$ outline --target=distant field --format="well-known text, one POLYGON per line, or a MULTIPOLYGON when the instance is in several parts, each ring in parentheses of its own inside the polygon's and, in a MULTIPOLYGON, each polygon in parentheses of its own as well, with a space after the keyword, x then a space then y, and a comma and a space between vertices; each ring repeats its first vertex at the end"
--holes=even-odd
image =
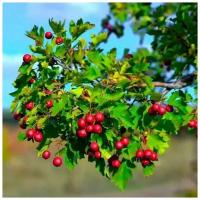
POLYGON ((197 173, 196 169, 197 149, 197 142, 195 137, 184 133, 179 136, 174 137, 171 142, 171 148, 167 151, 165 155, 161 156, 157 164, 157 168, 153 176, 146 178, 143 176, 141 167, 139 166, 136 173, 133 175, 133 179, 129 182, 127 190, 124 192, 119 192, 115 186, 98 173, 91 163, 88 163, 86 159, 81 160, 78 166, 71 172, 64 167, 58 168, 54 168, 49 161, 45 161, 36 157, 36 153, 34 149, 35 144, 31 144, 26 142, 18 142, 16 138, 18 128, 9 120, 4 118, 4 152, 3 175, 3 196, 6 197, 106 197, 164 197, 187 196, 197 196, 197 173))

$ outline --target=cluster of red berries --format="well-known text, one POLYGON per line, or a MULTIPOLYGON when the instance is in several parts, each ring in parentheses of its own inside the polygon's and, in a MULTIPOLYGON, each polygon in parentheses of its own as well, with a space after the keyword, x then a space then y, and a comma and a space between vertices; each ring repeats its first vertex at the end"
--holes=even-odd
POLYGON ((142 150, 143 149, 138 149, 135 156, 137 161, 138 159, 141 163, 143 167, 147 166, 153 163, 152 162, 152 161, 156 161, 158 160, 158 156, 156 152, 155 152, 150 149, 142 150))
POLYGON ((43 134, 42 134, 41 130, 36 129, 32 128, 33 129, 28 129, 26 133, 26 137, 28 140, 32 140, 38 142, 42 142, 43 138, 43 134))
POLYGON ((88 152, 88 156, 91 157, 95 157, 96 159, 100 159, 101 157, 101 152, 99 151, 99 147, 97 143, 98 142, 91 142, 90 144, 90 148, 88 152))
POLYGON ((191 120, 190 120, 188 124, 188 127, 193 128, 197 128, 198 124, 197 120, 195 119, 191 120))
POLYGON ((128 137, 122 137, 121 139, 115 142, 115 148, 118 150, 120 150, 128 146, 129 142, 129 141, 128 137))
POLYGON ((169 105, 165 105, 157 103, 153 103, 155 104, 152 104, 148 111, 149 114, 152 115, 157 115, 155 114, 163 115, 167 112, 173 112, 173 106, 169 105))
POLYGON ((101 124, 104 120, 104 114, 100 112, 95 113, 97 114, 92 114, 90 113, 86 114, 85 118, 80 118, 77 123, 78 124, 77 137, 82 138, 86 138, 90 133, 94 133, 101 134, 102 132, 102 128, 101 124))
MULTIPOLYGON (((57 157, 54 157, 53 161, 53 165, 56 167, 60 167, 61 166, 63 162, 61 157, 59 156, 55 156, 57 157)), ((46 160, 50 158, 51 154, 51 152, 47 150, 46 150, 42 153, 42 157, 46 160)))

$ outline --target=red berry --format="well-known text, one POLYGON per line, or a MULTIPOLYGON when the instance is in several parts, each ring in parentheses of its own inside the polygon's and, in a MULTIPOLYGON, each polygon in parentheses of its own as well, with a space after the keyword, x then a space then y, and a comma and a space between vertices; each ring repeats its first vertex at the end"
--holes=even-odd
POLYGON ((112 162, 112 166, 115 168, 119 168, 121 164, 122 163, 118 160, 113 160, 112 162))
POLYGON ((160 106, 158 110, 158 114, 160 115, 164 115, 166 113, 166 109, 165 106, 160 106))
POLYGON ((85 117, 86 123, 91 124, 93 124, 95 121, 95 119, 93 115, 91 114, 87 114, 85 117))
POLYGON ((152 150, 151 149, 148 149, 144 150, 144 157, 147 159, 151 159, 152 154, 152 150))
POLYGON ((144 151, 142 149, 138 149, 136 153, 136 158, 138 159, 142 159, 144 156, 144 151))
POLYGON ((128 137, 124 137, 120 140, 124 147, 128 146, 129 142, 129 138, 128 137))
POLYGON ((105 28, 109 30, 110 31, 114 30, 113 29, 112 25, 108 22, 106 23, 105 24, 105 28))
POLYGON ((151 115, 154 115, 155 113, 155 112, 152 106, 148 109, 148 113, 151 115))
POLYGON ((26 63, 30 63, 32 59, 32 56, 29 54, 25 54, 23 57, 23 61, 26 63))
POLYGON ((173 106, 169 105, 165 105, 167 106, 165 108, 167 112, 173 112, 173 106))
POLYGON ((43 134, 39 131, 38 130, 35 132, 33 137, 36 142, 41 142, 43 139, 43 134))
POLYGON ((15 112, 13 115, 13 118, 18 121, 19 120, 20 120, 23 115, 20 113, 15 112))
POLYGON ((118 156, 114 154, 115 155, 113 155, 108 159, 108 163, 111 165, 112 165, 112 161, 115 160, 119 159, 118 158, 118 156))
POLYGON ((58 45, 63 43, 64 41, 65 40, 61 37, 57 37, 55 43, 58 45))
POLYGON ((153 161, 157 161, 158 159, 157 153, 156 152, 152 152, 151 158, 149 158, 153 161))
POLYGON ((102 133, 102 129, 101 125, 97 124, 96 124, 94 125, 93 126, 93 132, 96 133, 101 134, 102 133))
POLYGON ((19 128, 26 129, 26 124, 22 123, 19 125, 21 127, 19 128))
POLYGON ((99 150, 99 147, 97 143, 95 142, 91 142, 90 147, 91 150, 96 152, 97 151, 99 150))
POLYGON ((28 139, 32 139, 34 136, 36 132, 36 130, 34 129, 28 129, 26 133, 27 140, 28 139))
POLYGON ((77 123, 79 128, 85 128, 86 126, 86 122, 84 118, 80 118, 77 123))
POLYGON ((33 78, 31 78, 28 82, 31 84, 33 84, 36 80, 33 78))
POLYGON ((77 131, 77 136, 80 138, 86 138, 87 136, 87 132, 84 130, 86 129, 82 129, 77 131))
POLYGON ((62 158, 57 156, 57 158, 56 156, 53 160, 53 165, 56 167, 60 167, 62 164, 62 158))
POLYGON ((117 141, 115 144, 115 148, 118 150, 122 149, 124 146, 122 142, 121 141, 117 141))
POLYGON ((42 157, 45 159, 48 159, 51 155, 50 151, 47 150, 42 153, 42 157))
POLYGON ((143 167, 144 167, 150 164, 151 163, 148 159, 145 159, 141 160, 141 163, 143 167))
POLYGON ((197 120, 190 120, 188 124, 189 127, 192 128, 197 128, 197 120))
POLYGON ((100 112, 98 112, 95 114, 95 118, 96 122, 100 122, 100 123, 104 121, 104 114, 100 112))
POLYGON ((101 153, 98 151, 96 151, 94 155, 96 159, 100 159, 101 157, 101 153))
POLYGON ((25 106, 27 110, 32 110, 34 107, 34 103, 35 102, 31 101, 27 103, 26 102, 25 106))
POLYGON ((155 103, 152 105, 152 109, 154 112, 158 112, 160 107, 161 106, 157 103, 155 103))
POLYGON ((86 128, 86 132, 89 133, 93 132, 93 125, 88 125, 86 128))
POLYGON ((129 59, 133 57, 133 55, 131 54, 127 54, 126 53, 125 58, 129 59))
POLYGON ((51 32, 46 32, 45 35, 46 40, 47 39, 51 39, 53 35, 52 34, 51 32))
POLYGON ((53 92, 47 89, 44 89, 44 93, 47 95, 53 94, 51 93, 53 92))
POLYGON ((52 107, 53 105, 53 100, 48 100, 46 103, 46 108, 48 108, 48 109, 52 107))

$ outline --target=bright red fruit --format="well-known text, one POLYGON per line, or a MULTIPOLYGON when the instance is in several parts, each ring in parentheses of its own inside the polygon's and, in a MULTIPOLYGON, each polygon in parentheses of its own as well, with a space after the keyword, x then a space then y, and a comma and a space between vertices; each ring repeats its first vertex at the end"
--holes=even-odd
POLYGON ((158 112, 160 107, 161 106, 157 103, 154 103, 152 106, 152 108, 154 112, 158 112))
POLYGON ((48 108, 48 109, 52 107, 53 105, 53 100, 48 100, 46 103, 46 108, 48 108))
POLYGON ((87 136, 87 132, 84 130, 86 129, 82 129, 77 131, 77 136, 80 138, 86 138, 87 136))
POLYGON ((120 140, 124 147, 128 146, 129 142, 129 138, 128 137, 124 137, 120 140))
POLYGON ((32 59, 32 56, 29 54, 25 54, 23 57, 23 61, 26 63, 30 63, 32 59))
POLYGON ((115 148, 118 150, 122 149, 124 146, 122 142, 121 141, 117 141, 115 144, 115 148))
POLYGON ((32 139, 34 136, 36 132, 36 130, 34 129, 28 129, 26 133, 26 137, 29 139, 32 139))
POLYGON ((60 167, 62 164, 62 158, 58 156, 54 158, 53 161, 53 165, 56 167, 60 167))
POLYGON ((149 158, 153 161, 157 161, 158 159, 157 153, 156 152, 152 152, 151 158, 149 158))
POLYGON ((145 159, 141 160, 141 163, 143 167, 144 167, 150 164, 151 163, 148 159, 145 159))
POLYGON ((95 115, 95 118, 96 122, 100 122, 100 123, 104 121, 105 118, 103 113, 99 112, 98 111, 95 115))
POLYGON ((61 37, 57 37, 55 43, 58 45, 63 43, 64 41, 65 40, 61 37))
POLYGON ((93 125, 88 125, 86 128, 86 132, 89 133, 93 132, 93 125))
POLYGON ((158 114, 160 115, 164 115, 166 113, 166 109, 165 106, 160 106, 158 110, 158 114))
POLYGON ((118 160, 113 160, 112 162, 112 166, 115 168, 119 168, 121 164, 122 163, 118 160))
POLYGON ((165 105, 167 106, 165 108, 167 112, 173 112, 173 106, 169 105, 165 105))
POLYGON ((79 128, 85 128, 86 126, 86 122, 84 118, 80 118, 77 123, 79 128))
POLYGON ((94 115, 91 114, 87 114, 85 117, 86 123, 91 124, 93 124, 95 122, 95 118, 94 115))
POLYGON ((151 149, 148 149, 144 150, 144 157, 147 159, 151 159, 152 153, 153 153, 151 149))
POLYGON ((95 142, 91 142, 90 147, 91 150, 96 152, 97 151, 99 150, 99 147, 97 143, 95 142))
POLYGON ((138 149, 136 153, 136 158, 138 159, 142 159, 144 156, 144 151, 142 149, 138 149))
POLYGON ((101 157, 101 153, 98 151, 96 151, 94 155, 96 159, 100 159, 101 157))
POLYGON ((47 150, 42 153, 42 157, 45 159, 48 159, 51 155, 50 151, 47 150))
POLYGON ((43 134, 41 132, 37 130, 34 134, 34 136, 33 137, 36 142, 42 142, 43 138, 43 134))
POLYGON ((46 32, 45 35, 46 40, 47 39, 51 39, 53 35, 52 34, 51 32, 46 32))
POLYGON ((25 104, 25 108, 28 110, 32 110, 34 107, 34 103, 35 102, 31 101, 25 104))
POLYGON ((114 154, 114 155, 111 156, 108 160, 109 165, 112 165, 112 161, 114 160, 118 160, 118 156, 114 154))
POLYGON ((152 106, 148 109, 148 113, 151 115, 154 115, 155 113, 155 112, 152 106))
POLYGON ((94 125, 93 126, 93 132, 96 133, 101 134, 102 133, 102 129, 101 125, 97 124, 96 124, 94 125))
POLYGON ((192 128, 197 128, 198 122, 197 124, 197 120, 190 120, 188 124, 189 127, 192 128))

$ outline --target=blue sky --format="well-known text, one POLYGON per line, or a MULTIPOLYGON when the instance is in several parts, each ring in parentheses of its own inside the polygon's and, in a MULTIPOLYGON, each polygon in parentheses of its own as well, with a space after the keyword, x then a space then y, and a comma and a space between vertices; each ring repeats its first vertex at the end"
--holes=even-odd
MULTIPOLYGON (((76 20, 81 18, 85 21, 89 21, 95 24, 97 26, 85 35, 85 38, 89 38, 90 33, 98 33, 101 29, 101 21, 109 12, 109 8, 107 3, 4 3, 3 6, 3 108, 9 108, 13 97, 8 96, 10 92, 15 91, 11 84, 17 76, 17 69, 21 64, 23 55, 30 52, 28 46, 33 43, 30 39, 25 36, 25 32, 31 29, 35 24, 39 26, 43 26, 47 32, 51 29, 48 25, 48 19, 52 17, 57 20, 66 20, 66 25, 71 19, 76 20)), ((129 23, 124 24, 126 28, 125 34, 122 38, 118 39, 115 35, 112 35, 108 43, 102 45, 101 47, 108 51, 110 49, 116 47, 118 52, 118 56, 121 57, 123 53, 124 48, 128 48, 135 52, 135 48, 141 47, 139 44, 139 37, 133 34, 129 23)), ((152 40, 151 36, 146 36, 144 41, 143 46, 144 47, 150 48, 150 44, 152 40)))

